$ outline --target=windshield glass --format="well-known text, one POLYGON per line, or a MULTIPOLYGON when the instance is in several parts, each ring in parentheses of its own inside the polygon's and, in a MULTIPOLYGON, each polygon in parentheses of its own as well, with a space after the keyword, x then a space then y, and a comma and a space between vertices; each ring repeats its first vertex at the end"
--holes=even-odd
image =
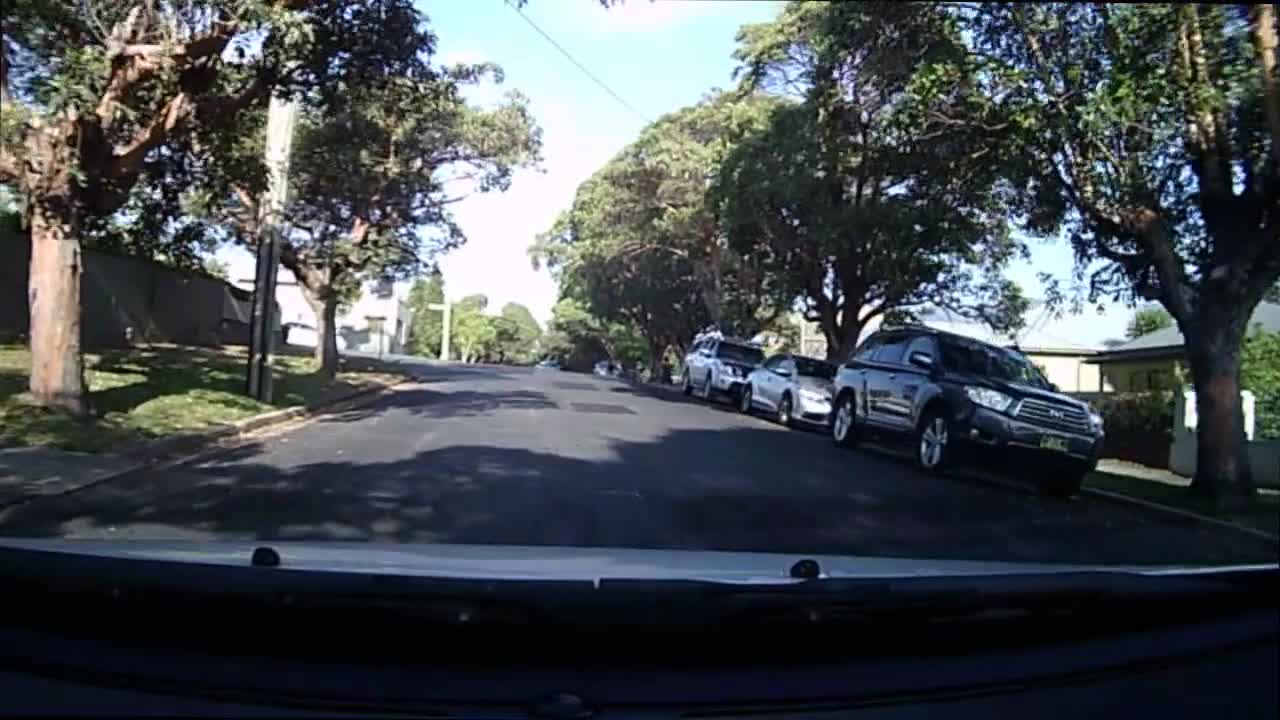
POLYGON ((1099 566, 1216 564, 1280 560, 1280 211, 1280 102, 1273 4, 818 2, 730 0, 183 0, 6 1, 0 71, 0 538, 93 539, 113 548, 143 539, 201 551, 222 541, 396 545, 415 563, 458 553, 450 572, 488 572, 466 545, 503 560, 547 545, 581 549, 582 563, 545 566, 697 574, 757 553, 796 557, 891 558, 892 572, 929 571, 938 560, 1099 566), (616 560, 618 549, 644 550, 643 562, 616 560))
POLYGON ((754 365, 760 364, 764 358, 763 350, 756 347, 722 342, 718 345, 715 357, 733 362, 754 365))
POLYGON ((943 366, 950 371, 987 377, 1003 381, 1048 388, 1049 382, 1040 370, 1026 356, 1010 350, 973 343, 958 342, 951 340, 941 340, 943 366))
POLYGON ((802 376, 815 377, 829 380, 834 377, 836 368, 832 364, 803 357, 798 356, 794 358, 798 373, 802 376))

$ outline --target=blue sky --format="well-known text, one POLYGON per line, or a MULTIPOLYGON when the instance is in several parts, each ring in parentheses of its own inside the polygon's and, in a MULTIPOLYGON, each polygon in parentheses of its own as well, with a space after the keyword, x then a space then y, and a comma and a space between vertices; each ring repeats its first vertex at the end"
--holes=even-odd
MULTIPOLYGON (((556 298, 556 286, 545 271, 533 271, 525 249, 571 201, 577 186, 638 134, 646 121, 597 86, 501 0, 419 0, 438 38, 437 57, 441 62, 495 62, 503 68, 506 81, 500 91, 517 89, 527 97, 543 131, 543 167, 518 172, 508 192, 474 196, 454 206, 457 220, 469 239, 466 245, 439 258, 450 300, 477 292, 487 295, 494 310, 510 300, 525 304, 544 323, 556 298)), ((711 89, 732 85, 734 38, 740 25, 772 19, 781 6, 781 2, 709 0, 631 1, 606 10, 593 0, 530 0, 522 12, 649 120, 697 101, 711 89)), ((1063 244, 1035 244, 1031 261, 1010 269, 1010 274, 1033 298, 1040 295, 1036 271, 1045 270, 1064 277, 1071 269, 1071 251, 1063 244)), ((1092 346, 1121 335, 1130 310, 1116 307, 1101 317, 1094 313, 1061 319, 1060 332, 1092 346)), ((481 104, 495 96, 495 88, 481 88, 471 96, 481 104)), ((244 266, 252 276, 247 253, 234 260, 237 277, 244 266)))

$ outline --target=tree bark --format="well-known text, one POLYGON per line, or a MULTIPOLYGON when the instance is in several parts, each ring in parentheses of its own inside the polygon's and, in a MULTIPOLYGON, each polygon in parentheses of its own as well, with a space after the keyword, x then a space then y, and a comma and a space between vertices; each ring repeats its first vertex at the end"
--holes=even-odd
POLYGON ((649 374, 649 382, 665 382, 662 365, 667 345, 665 342, 654 343, 650 342, 650 354, 648 366, 649 374))
POLYGON ((1254 486, 1247 459, 1240 381, 1240 355, 1250 310, 1230 304, 1206 303, 1197 314, 1195 325, 1201 330, 1185 333, 1187 355, 1196 396, 1197 420, 1197 470, 1191 486, 1192 494, 1210 501, 1221 508, 1239 507, 1248 504, 1254 495, 1254 486))
POLYGON ((320 371, 325 378, 332 379, 336 376, 339 359, 336 340, 336 314, 338 302, 329 288, 312 288, 303 282, 299 282, 305 298, 316 316, 317 338, 314 356, 318 363, 320 371))
POLYGON ((31 255, 28 296, 30 319, 30 347, 32 360, 29 388, 34 401, 43 407, 59 407, 80 415, 87 411, 81 349, 81 329, 80 306, 82 257, 75 211, 65 198, 51 199, 37 196, 30 200, 31 255))

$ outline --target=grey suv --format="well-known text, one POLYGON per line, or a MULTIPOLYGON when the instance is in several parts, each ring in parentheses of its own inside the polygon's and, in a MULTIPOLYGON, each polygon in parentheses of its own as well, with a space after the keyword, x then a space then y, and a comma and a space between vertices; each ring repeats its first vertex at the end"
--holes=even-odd
POLYGON ((717 395, 725 395, 736 398, 750 372, 764 360, 763 352, 758 346, 742 341, 716 337, 697 340, 684 359, 682 388, 685 395, 689 395, 696 391, 704 400, 711 400, 717 395))
POLYGON ((925 327, 906 327, 879 331, 868 338, 836 373, 834 407, 829 425, 834 443, 852 447, 863 434, 909 437, 917 464, 926 471, 940 472, 955 460, 957 451, 970 450, 975 459, 998 460, 1033 459, 1020 467, 1029 468, 1043 493, 1065 497, 1077 491, 1085 474, 1094 468, 1103 438, 1102 420, 1083 403, 1060 393, 1025 356, 1015 351, 925 327))

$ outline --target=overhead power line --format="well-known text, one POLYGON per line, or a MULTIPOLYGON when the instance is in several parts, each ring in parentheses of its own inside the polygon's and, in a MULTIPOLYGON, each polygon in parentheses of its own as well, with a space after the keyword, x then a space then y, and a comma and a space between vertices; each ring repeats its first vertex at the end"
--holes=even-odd
POLYGON ((585 75, 621 105, 646 123, 653 122, 650 118, 627 101, 607 84, 593 73, 531 19, 518 7, 507 0, 503 2, 518 15, 536 32, 557 50, 585 75))

